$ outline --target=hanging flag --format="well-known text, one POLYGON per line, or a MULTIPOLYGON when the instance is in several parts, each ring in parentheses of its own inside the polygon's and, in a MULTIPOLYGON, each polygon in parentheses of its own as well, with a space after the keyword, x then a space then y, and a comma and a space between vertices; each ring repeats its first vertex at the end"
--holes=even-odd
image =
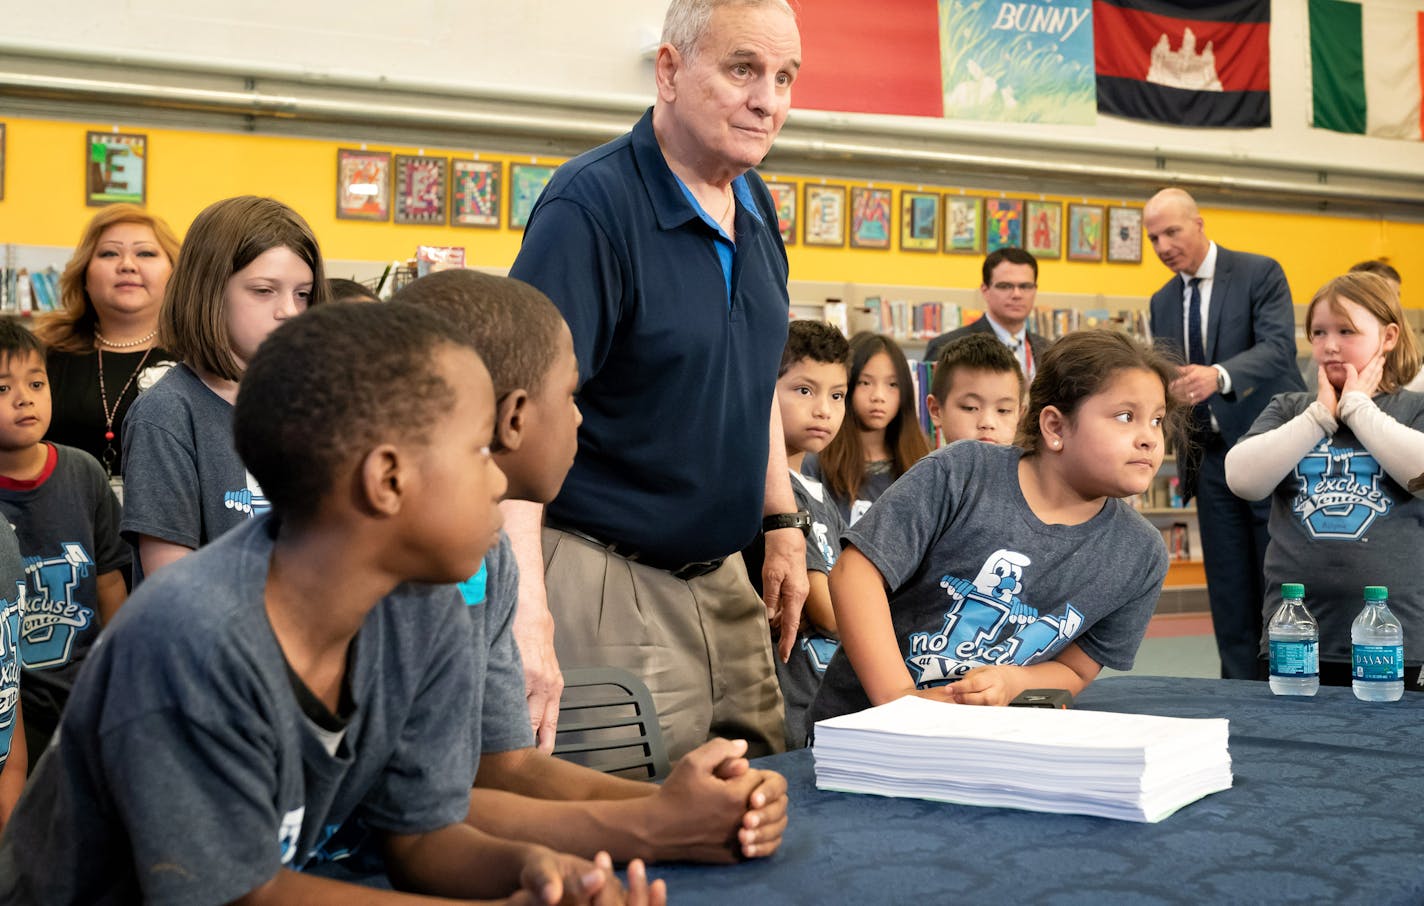
POLYGON ((1006 122, 1032 122, 1092 125, 1096 121, 1091 0, 1020 0, 1005 2, 985 0, 939 0, 940 57, 945 117, 1006 122))
POLYGON ((1340 0, 1309 0, 1309 16, 1314 126, 1322 129, 1392 138, 1421 140, 1421 75, 1424 52, 1424 12, 1375 4, 1366 5, 1340 0))
POLYGON ((1184 126, 1250 128, 1271 125, 1269 88, 1270 0, 1228 0, 1224 2, 1171 3, 1164 0, 1094 0, 1094 30, 1098 109, 1101 113, 1184 126))

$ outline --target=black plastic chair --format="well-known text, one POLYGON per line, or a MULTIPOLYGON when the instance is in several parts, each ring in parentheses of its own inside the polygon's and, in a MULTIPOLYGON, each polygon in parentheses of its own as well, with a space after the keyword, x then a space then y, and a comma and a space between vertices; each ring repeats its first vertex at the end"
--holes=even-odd
POLYGON ((641 780, 658 780, 669 773, 669 764, 656 713, 649 690, 636 676, 620 668, 600 667, 576 667, 563 670, 565 685, 560 704, 560 715, 553 755, 605 773, 641 780))

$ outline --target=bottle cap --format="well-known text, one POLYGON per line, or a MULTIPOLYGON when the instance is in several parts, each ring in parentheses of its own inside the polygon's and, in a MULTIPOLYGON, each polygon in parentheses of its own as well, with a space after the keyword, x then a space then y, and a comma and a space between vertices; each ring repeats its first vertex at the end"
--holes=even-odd
POLYGON ((1304 593, 1304 588, 1303 584, 1291 583, 1284 583, 1281 587, 1282 597, 1286 599, 1303 599, 1304 593))
POLYGON ((1368 602, 1385 601, 1388 599, 1388 589, 1384 586, 1366 586, 1364 589, 1364 600, 1368 602))

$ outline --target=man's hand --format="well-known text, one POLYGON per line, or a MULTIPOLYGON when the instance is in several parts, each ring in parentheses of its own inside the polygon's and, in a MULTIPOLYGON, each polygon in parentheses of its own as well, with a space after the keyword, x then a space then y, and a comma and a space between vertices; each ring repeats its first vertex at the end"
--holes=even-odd
POLYGON ((628 888, 626 892, 615 876, 611 859, 607 853, 599 852, 592 863, 567 854, 556 853, 543 847, 531 847, 531 855, 522 868, 520 875, 522 890, 508 901, 511 906, 578 906, 585 903, 594 906, 666 906, 666 888, 662 880, 649 884, 643 863, 635 859, 628 867, 628 888))
POLYGON ((763 568, 763 599, 767 608, 770 626, 780 630, 778 654, 783 662, 788 660, 794 647, 800 626, 803 606, 809 590, 809 581, 806 574, 805 538, 799 529, 788 528, 775 530, 765 533, 765 556, 763 568))
POLYGON ((741 740, 714 739, 683 756, 656 794, 650 821, 655 837, 654 846, 659 858, 725 864, 739 858, 767 857, 778 848, 786 825, 786 786, 784 778, 772 771, 751 770, 745 758, 746 742, 741 740))
MULTIPOLYGON (((514 634, 522 661, 531 726, 535 733, 537 749, 547 753, 552 752, 555 741, 561 694, 564 683, 553 644, 554 622, 541 597, 538 608, 533 607, 525 598, 524 584, 521 579, 521 599, 514 623, 514 634)), ((538 591, 543 592, 542 580, 538 591)))
POLYGON ((519 571, 518 596, 513 632, 522 660, 531 725, 539 751, 550 753, 554 746, 563 681, 553 643, 555 627, 547 602, 541 539, 542 506, 525 501, 507 500, 499 504, 519 571))
POLYGON ((1192 364, 1183 366, 1179 369, 1177 378, 1171 383, 1170 388, 1173 395, 1179 402, 1189 405, 1194 405, 1206 402, 1217 390, 1218 370, 1213 366, 1192 364))

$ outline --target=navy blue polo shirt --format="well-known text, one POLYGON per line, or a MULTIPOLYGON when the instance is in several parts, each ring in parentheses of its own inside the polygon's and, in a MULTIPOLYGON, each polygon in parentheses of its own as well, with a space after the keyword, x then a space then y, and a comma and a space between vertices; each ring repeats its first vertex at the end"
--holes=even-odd
POLYGON ((549 294, 570 325, 580 369, 579 403, 583 416, 577 458, 558 498, 548 507, 548 520, 642 550, 650 560, 676 564, 725 556, 744 547, 757 533, 763 506, 768 447, 768 425, 778 365, 788 330, 787 262, 770 193, 753 171, 738 194, 729 293, 718 251, 718 231, 692 206, 657 145, 649 110, 630 133, 560 166, 533 209, 511 274, 549 294))

